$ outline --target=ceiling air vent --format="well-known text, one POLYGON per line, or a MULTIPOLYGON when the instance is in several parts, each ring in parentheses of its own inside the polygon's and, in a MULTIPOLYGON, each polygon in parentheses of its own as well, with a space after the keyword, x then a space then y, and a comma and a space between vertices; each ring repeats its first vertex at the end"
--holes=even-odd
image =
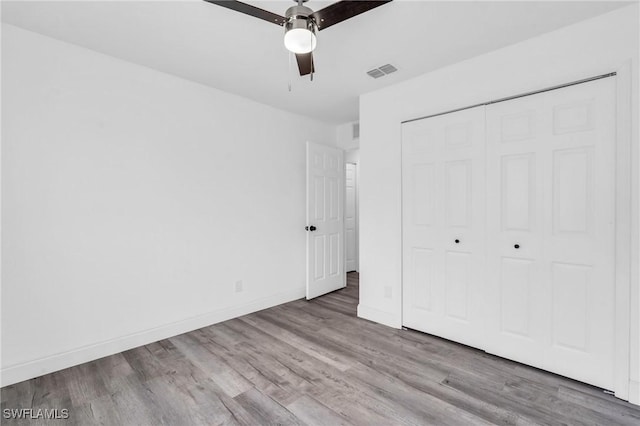
POLYGON ((390 64, 386 64, 384 65, 383 65, 378 68, 373 69, 367 72, 368 75, 376 79, 392 73, 397 71, 397 68, 390 64))
POLYGON ((397 71, 397 68, 390 64, 386 64, 378 68, 380 70, 386 74, 389 74, 394 72, 397 71))
POLYGON ((377 68, 369 71, 366 73, 370 76, 377 79, 378 78, 385 76, 385 73, 380 70, 377 68))

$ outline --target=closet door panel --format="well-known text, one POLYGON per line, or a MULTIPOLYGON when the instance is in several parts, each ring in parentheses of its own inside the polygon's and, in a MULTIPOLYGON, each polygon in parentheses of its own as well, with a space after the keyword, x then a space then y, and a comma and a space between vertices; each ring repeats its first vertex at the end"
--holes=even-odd
POLYGON ((545 230, 545 267, 551 276, 550 311, 550 341, 545 353, 543 368, 608 389, 614 389, 615 307, 615 141, 615 78, 608 78, 547 93, 544 104, 552 117, 552 130, 548 141, 550 172, 547 183, 546 202, 548 215, 545 230))
POLYGON ((536 142, 537 137, 549 123, 537 108, 537 102, 529 96, 513 101, 492 105, 487 108, 487 251, 486 301, 487 307, 486 349, 501 356, 533 365, 539 365, 543 357, 541 343, 544 339, 544 326, 539 321, 537 310, 543 302, 539 298, 544 275, 539 263, 543 247, 541 234, 543 178, 539 169, 544 152, 536 142))
POLYGON ((477 347, 482 346, 483 318, 482 304, 484 264, 483 258, 484 230, 484 112, 482 107, 403 124, 403 325, 412 328, 477 347))
POLYGON ((488 293, 487 351, 605 388, 613 388, 614 310, 615 285, 614 280, 614 131, 614 79, 608 78, 487 106, 487 229, 488 237, 487 267, 488 293))
POLYGON ((443 166, 437 157, 442 150, 442 139, 435 130, 421 121, 409 126, 403 126, 403 224, 404 233, 403 256, 403 310, 408 313, 404 326, 420 329, 420 324, 441 316, 444 310, 439 293, 442 287, 439 283, 443 280, 443 252, 440 246, 444 217, 437 203, 442 197, 443 176, 442 172, 443 166))

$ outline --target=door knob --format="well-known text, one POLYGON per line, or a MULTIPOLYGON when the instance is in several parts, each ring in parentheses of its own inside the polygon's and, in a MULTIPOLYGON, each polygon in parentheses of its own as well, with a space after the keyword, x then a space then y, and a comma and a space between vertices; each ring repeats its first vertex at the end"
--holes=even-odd
POLYGON ((317 228, 314 226, 305 226, 305 230, 310 231, 315 231, 317 228))
POLYGON ((520 247, 520 245, 519 244, 515 244, 514 247, 515 249, 519 249, 520 247))

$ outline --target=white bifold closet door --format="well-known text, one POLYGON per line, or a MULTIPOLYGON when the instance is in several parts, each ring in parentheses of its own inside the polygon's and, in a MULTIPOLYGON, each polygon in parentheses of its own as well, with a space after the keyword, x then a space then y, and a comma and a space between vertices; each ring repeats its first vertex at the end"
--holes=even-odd
POLYGON ((614 389, 615 309, 615 78, 602 79, 407 123, 402 125, 403 243, 403 325, 486 350, 492 353, 608 389, 614 389))
POLYGON ((484 313, 481 302, 484 297, 484 179, 485 175, 484 158, 484 108, 480 107, 407 123, 402 126, 403 210, 403 325, 470 345, 479 347, 482 343, 484 313))
POLYGON ((614 385, 615 263, 615 78, 607 78, 490 105, 486 109, 487 135, 487 223, 488 246, 486 291, 488 298, 487 351, 612 390, 614 385))

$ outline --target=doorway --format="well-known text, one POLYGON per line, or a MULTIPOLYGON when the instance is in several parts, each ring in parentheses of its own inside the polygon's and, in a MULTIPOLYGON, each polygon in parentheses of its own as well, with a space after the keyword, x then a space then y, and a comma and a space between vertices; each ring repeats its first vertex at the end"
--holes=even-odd
POLYGON ((358 199, 357 176, 357 163, 345 163, 345 218, 346 260, 345 262, 346 272, 359 271, 358 260, 358 199))

